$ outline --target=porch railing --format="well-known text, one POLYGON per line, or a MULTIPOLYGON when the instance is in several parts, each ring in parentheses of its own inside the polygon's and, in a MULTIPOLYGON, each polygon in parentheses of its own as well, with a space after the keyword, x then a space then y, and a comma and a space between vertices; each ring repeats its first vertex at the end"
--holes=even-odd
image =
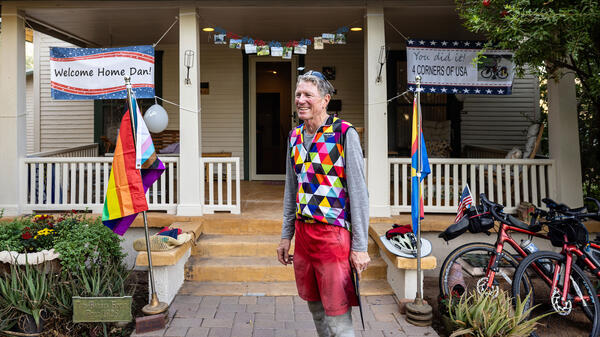
MULTIPOLYGON (((514 212, 521 201, 527 201, 539 206, 542 198, 549 197, 554 198, 556 194, 554 185, 555 181, 554 160, 550 159, 539 160, 533 159, 478 159, 430 158, 431 173, 424 179, 423 188, 424 212, 451 213, 456 212, 460 196, 465 184, 468 183, 477 204, 479 193, 486 193, 489 199, 504 205, 506 212, 514 212)), ((410 212, 411 186, 410 174, 411 158, 389 158, 392 185, 391 194, 391 205, 392 214, 398 214, 402 212, 410 212)))
MULTIPOLYGON (((25 186, 26 190, 22 195, 21 203, 24 207, 24 212, 51 210, 81 210, 88 209, 95 213, 102 213, 103 205, 113 157, 43 157, 41 158, 24 158, 21 162, 26 173, 22 176, 21 186, 25 186)), ((178 157, 165 157, 160 159, 165 163, 166 170, 155 184, 147 191, 146 196, 150 210, 163 210, 169 213, 175 213, 178 200, 178 157)))
POLYGON ((240 161, 239 157, 203 157, 202 160, 205 171, 205 180, 208 188, 205 188, 204 209, 204 213, 213 213, 216 211, 228 211, 234 214, 240 214, 241 204, 240 175, 240 161))
POLYGON ((93 143, 91 144, 83 145, 64 149, 48 151, 33 153, 28 155, 27 158, 48 157, 96 157, 98 154, 98 143, 93 143))

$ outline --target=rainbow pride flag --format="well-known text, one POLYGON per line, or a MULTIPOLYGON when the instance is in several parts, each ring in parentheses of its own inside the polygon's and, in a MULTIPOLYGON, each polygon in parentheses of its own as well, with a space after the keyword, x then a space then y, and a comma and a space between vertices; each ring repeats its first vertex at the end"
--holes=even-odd
POLYGON ((419 219, 424 219, 423 200, 423 196, 420 182, 431 172, 424 140, 422 130, 418 128, 418 120, 419 116, 418 111, 419 107, 418 106, 417 94, 415 94, 413 105, 411 155, 411 180, 412 184, 411 189, 411 210, 413 233, 417 234, 419 219), (419 176, 418 172, 418 158, 417 139, 419 139, 421 143, 421 171, 419 176))
POLYGON ((148 129, 144 122, 135 98, 132 98, 134 125, 137 141, 134 146, 133 132, 129 109, 125 113, 122 119, 113 160, 110 176, 106 193, 102 218, 103 224, 119 235, 123 235, 131 225, 138 213, 148 210, 148 205, 144 194, 148 189, 159 177, 165 169, 164 165, 158 158, 148 129))

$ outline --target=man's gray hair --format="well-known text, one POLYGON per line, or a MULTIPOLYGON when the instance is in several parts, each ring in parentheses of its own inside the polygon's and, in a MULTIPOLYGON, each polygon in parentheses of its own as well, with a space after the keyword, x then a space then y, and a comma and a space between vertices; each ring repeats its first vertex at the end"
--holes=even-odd
POLYGON ((317 87, 321 97, 325 97, 326 94, 333 95, 335 89, 327 79, 319 72, 310 70, 304 74, 298 76, 297 85, 301 82, 308 82, 312 83, 317 87))

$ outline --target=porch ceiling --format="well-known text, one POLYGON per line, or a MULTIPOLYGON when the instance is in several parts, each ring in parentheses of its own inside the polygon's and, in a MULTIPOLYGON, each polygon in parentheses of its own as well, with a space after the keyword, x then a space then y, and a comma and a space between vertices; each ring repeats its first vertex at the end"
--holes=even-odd
MULTIPOLYGON (((99 7, 38 7, 24 8, 26 16, 40 23, 48 25, 89 42, 78 44, 90 46, 114 46, 138 44, 153 44, 167 30, 178 14, 178 9, 173 2, 146 3, 145 7, 129 3, 124 6, 110 6, 106 3, 99 7)), ((353 2, 350 6, 343 6, 339 3, 328 6, 323 3, 319 6, 307 7, 296 2, 296 6, 249 6, 199 7, 200 26, 217 26, 237 34, 250 36, 256 39, 286 41, 315 36, 324 32, 334 32, 338 27, 353 25, 363 26, 365 8, 353 2)), ((463 28, 456 12, 453 0, 425 0, 420 2, 410 1, 386 2, 385 19, 406 36, 421 38, 469 39, 477 37, 463 28)), ((390 24, 386 24, 386 41, 396 43, 404 43, 403 39, 390 24)), ((166 44, 176 44, 178 40, 178 24, 160 42, 166 44)), ((364 32, 350 32, 347 37, 349 43, 362 43, 364 32)), ((209 33, 201 32, 201 43, 212 43, 209 33)), ((44 33, 52 33, 50 29, 44 33)), ((202 1, 196 4, 202 6, 202 1)))
MULTIPOLYGON (((27 16, 85 40, 97 46, 113 46, 137 44, 153 44, 168 28, 178 14, 178 8, 78 8, 58 9, 48 8, 33 8, 25 10, 27 16)), ((334 32, 339 27, 354 24, 362 26, 364 9, 355 7, 334 7, 304 8, 300 7, 262 8, 199 8, 200 26, 217 26, 237 34, 250 36, 256 39, 286 41, 311 37, 324 32, 334 32)), ((178 25, 175 25, 160 43, 173 44, 178 43, 178 25)), ((362 42, 362 32, 348 34, 348 42, 362 42)), ((201 43, 211 43, 209 33, 202 32, 201 43)))
POLYGON ((387 42, 395 42, 404 44, 404 38, 392 28, 392 25, 405 36, 409 38, 436 39, 453 39, 464 40, 481 38, 465 29, 458 15, 454 1, 448 1, 446 4, 442 3, 427 6, 421 5, 417 5, 385 8, 385 18, 391 24, 386 24, 386 29, 385 33, 387 42))

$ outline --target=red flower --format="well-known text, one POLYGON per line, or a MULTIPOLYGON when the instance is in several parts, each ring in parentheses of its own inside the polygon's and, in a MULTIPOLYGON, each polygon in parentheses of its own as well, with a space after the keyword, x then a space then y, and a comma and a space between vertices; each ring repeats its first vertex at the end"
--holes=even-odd
POLYGON ((50 228, 53 228, 54 227, 53 224, 49 223, 51 224, 48 224, 49 229, 50 228))
POLYGON ((32 237, 31 233, 27 232, 26 232, 22 234, 22 238, 26 240, 31 239, 32 237))
POLYGON ((24 230, 29 230, 32 228, 28 227, 25 227, 24 230))
POLYGON ((502 12, 501 10, 500 16, 503 17, 507 16, 508 15, 508 11, 507 10, 503 10, 502 12))
POLYGON ((489 7, 489 6, 491 2, 491 0, 483 0, 483 4, 485 7, 489 7))
POLYGON ((77 210, 72 209, 74 210, 70 211, 74 214, 77 214, 77 210))

